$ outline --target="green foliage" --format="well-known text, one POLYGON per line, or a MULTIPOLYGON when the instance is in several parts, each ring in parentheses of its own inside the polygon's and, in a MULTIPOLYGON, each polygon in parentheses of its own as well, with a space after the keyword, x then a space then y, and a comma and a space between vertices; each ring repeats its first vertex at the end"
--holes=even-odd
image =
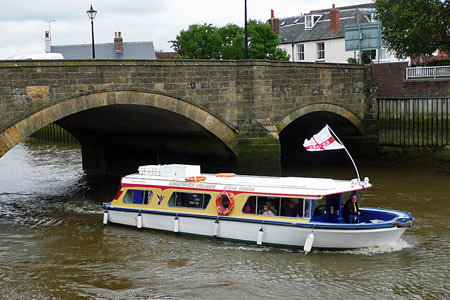
POLYGON ((198 59, 202 58, 209 59, 217 59, 221 56, 219 52, 221 44, 221 39, 217 28, 211 24, 205 24, 201 25, 193 24, 195 25, 190 25, 188 30, 182 30, 177 37, 177 42, 173 42, 172 48, 180 54, 181 58, 198 59))
MULTIPOLYGON (((189 30, 183 30, 177 36, 175 41, 172 41, 172 48, 180 54, 176 58, 193 59, 244 59, 244 52, 245 44, 244 29, 234 24, 229 24, 223 27, 216 27, 210 24, 199 25, 195 24, 189 26, 189 30)), ((278 48, 279 43, 278 36, 274 33, 269 25, 251 19, 248 24, 249 58, 254 59, 288 60, 289 58, 285 51, 278 48)))
POLYGON ((444 51, 450 50, 450 1, 432 0, 377 0, 375 3, 379 21, 381 21, 383 43, 400 58, 414 57, 424 54, 429 57, 435 50, 440 49, 444 51))
POLYGON ((364 64, 371 64, 372 60, 371 59, 371 52, 370 50, 368 51, 362 51, 361 59, 361 63, 364 64))
POLYGON ((375 87, 375 84, 373 80, 371 79, 373 78, 368 78, 366 83, 366 87, 367 89, 371 89, 375 87))
POLYGON ((445 66, 450 65, 450 59, 444 59, 442 60, 432 60, 427 63, 427 66, 445 66))
POLYGON ((219 58, 226 59, 244 59, 244 45, 245 43, 244 30, 238 26, 233 24, 229 24, 225 26, 218 29, 221 40, 221 57, 219 58))
POLYGON ((350 64, 358 64, 358 60, 355 58, 347 58, 347 62, 350 64))

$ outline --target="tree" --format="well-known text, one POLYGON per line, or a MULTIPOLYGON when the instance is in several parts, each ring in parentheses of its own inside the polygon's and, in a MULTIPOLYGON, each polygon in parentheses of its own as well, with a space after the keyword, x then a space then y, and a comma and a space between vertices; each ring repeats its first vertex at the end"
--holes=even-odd
POLYGON ((221 47, 222 47, 221 54, 221 59, 244 59, 244 45, 245 43, 244 30, 238 26, 233 24, 229 24, 225 26, 220 28, 219 29, 219 33, 222 42, 221 47))
POLYGON ((415 57, 423 55, 431 56, 433 52, 439 49, 443 51, 450 51, 450 0, 376 0, 375 5, 379 21, 381 22, 382 34, 382 39, 387 48, 393 51, 398 58, 415 57))
MULTIPOLYGON (((183 30, 177 36, 175 41, 172 41, 172 48, 179 53, 180 58, 191 59, 244 59, 244 48, 245 46, 244 29, 234 24, 229 24, 223 27, 218 28, 210 24, 202 25, 190 25, 188 30, 183 30)), ((279 45, 278 36, 272 31, 270 26, 254 20, 250 20, 248 24, 249 48, 249 58, 254 59, 289 60, 286 52, 276 47, 279 45)))
POLYGON ((218 28, 210 24, 205 24, 201 25, 195 24, 194 25, 190 25, 188 30, 182 30, 178 36, 176 41, 172 41, 172 48, 179 53, 182 58, 193 59, 216 59, 220 58, 221 38, 218 32, 218 28))
POLYGON ((289 57, 285 51, 277 47, 279 44, 278 35, 274 33, 270 25, 254 20, 250 20, 248 24, 249 48, 249 58, 254 59, 286 60, 289 60, 289 57))

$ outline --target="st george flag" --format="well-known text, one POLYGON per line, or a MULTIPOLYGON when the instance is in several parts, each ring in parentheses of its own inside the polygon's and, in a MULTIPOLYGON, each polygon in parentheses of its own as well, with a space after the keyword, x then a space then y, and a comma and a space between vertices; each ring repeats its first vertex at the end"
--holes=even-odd
POLYGON ((334 139, 330 132, 327 124, 320 132, 316 134, 309 140, 305 139, 303 146, 305 147, 307 151, 317 151, 334 150, 345 149, 345 147, 340 143, 334 139))

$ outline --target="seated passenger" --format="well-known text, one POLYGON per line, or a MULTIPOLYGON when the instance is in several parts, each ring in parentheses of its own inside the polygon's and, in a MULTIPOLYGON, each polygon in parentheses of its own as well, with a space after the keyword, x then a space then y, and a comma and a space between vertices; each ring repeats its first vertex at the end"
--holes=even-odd
POLYGON ((274 216, 274 213, 270 210, 268 205, 266 205, 268 204, 264 205, 264 210, 262 214, 264 216, 274 216))
POLYGON ((285 216, 292 217, 297 217, 298 215, 296 207, 295 209, 295 204, 293 200, 291 200, 290 202, 289 200, 288 207, 286 209, 285 216))
POLYGON ((267 200, 266 204, 268 205, 270 212, 271 210, 274 215, 278 215, 278 210, 272 205, 272 201, 271 200, 267 200))
POLYGON ((346 201, 346 202, 343 209, 343 217, 345 222, 348 223, 356 223, 357 219, 357 216, 361 215, 360 214, 359 207, 358 209, 357 202, 357 197, 356 195, 352 195, 350 199, 346 201))
POLYGON ((253 208, 252 205, 248 204, 246 204, 243 211, 245 213, 252 214, 256 213, 255 212, 254 206, 253 208))

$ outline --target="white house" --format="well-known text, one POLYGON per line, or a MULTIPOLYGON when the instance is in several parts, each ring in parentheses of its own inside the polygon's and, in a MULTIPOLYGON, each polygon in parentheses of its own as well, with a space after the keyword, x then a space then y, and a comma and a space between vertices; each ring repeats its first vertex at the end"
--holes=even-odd
MULTIPOLYGON (((373 21, 375 10, 373 3, 365 4, 335 8, 334 6, 330 9, 312 11, 307 14, 285 18, 276 19, 272 18, 269 22, 274 26, 279 25, 279 32, 280 48, 286 51, 290 56, 290 61, 343 63, 347 63, 349 58, 359 58, 359 51, 345 51, 345 25, 366 23, 373 21)), ((373 62, 378 62, 378 54, 381 62, 398 62, 394 55, 381 48, 380 54, 377 50, 372 50, 372 58, 373 62)))

